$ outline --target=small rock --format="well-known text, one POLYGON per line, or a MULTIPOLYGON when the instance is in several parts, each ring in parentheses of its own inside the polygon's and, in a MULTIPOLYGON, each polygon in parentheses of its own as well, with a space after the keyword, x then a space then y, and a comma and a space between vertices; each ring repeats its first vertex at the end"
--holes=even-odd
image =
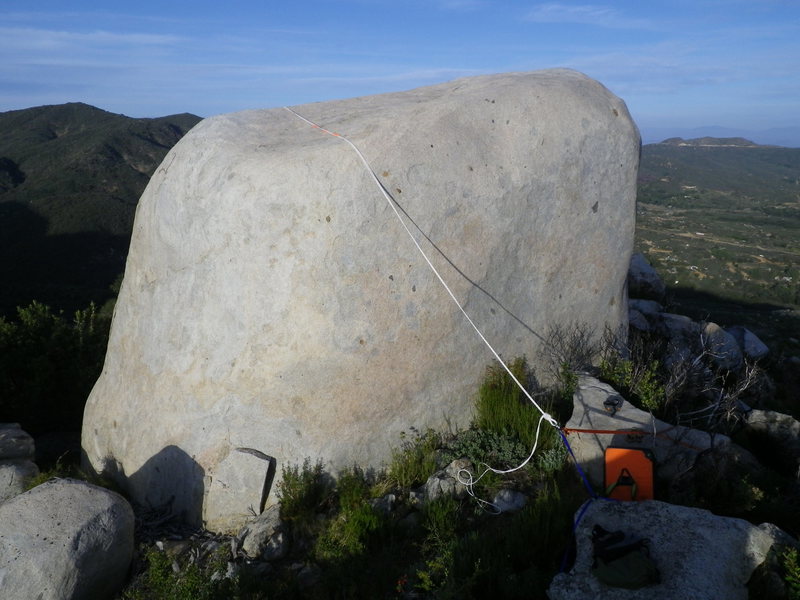
POLYGON ((745 356, 753 360, 758 360, 764 357, 769 353, 769 349, 753 332, 742 326, 737 326, 726 328, 726 331, 735 339, 745 356))
POLYGON ((722 370, 732 371, 736 371, 740 369, 743 363, 743 357, 739 345, 733 335, 727 332, 720 326, 712 322, 708 322, 703 327, 703 335, 706 350, 710 353, 712 363, 722 370))
POLYGON ((442 497, 448 497, 463 498, 467 493, 467 487, 459 480, 459 472, 464 469, 469 470, 472 466, 469 460, 465 459, 456 459, 449 464, 446 468, 431 475, 424 486, 424 495, 425 501, 432 501, 442 497))
POLYGON ((420 513, 416 511, 413 511, 398 521, 397 525, 404 530, 408 531, 412 531, 418 528, 420 524, 420 513))
POLYGON ((492 503, 502 512, 516 512, 522 509, 526 504, 528 499, 526 495, 518 491, 507 489, 501 489, 495 496, 492 503))
POLYGON ((633 309, 638 311, 648 319, 656 316, 663 311, 662 305, 656 301, 643 299, 635 299, 633 298, 629 300, 629 309, 633 309))
POLYGON ((637 310, 631 308, 629 311, 629 327, 633 327, 641 331, 648 331, 650 328, 649 324, 647 320, 642 313, 637 310))
POLYGON ((383 515, 388 516, 393 512, 397 497, 393 494, 389 494, 381 498, 371 499, 369 502, 372 507, 383 515))
POLYGON ((774 411, 753 409, 744 416, 746 426, 744 433, 749 437, 758 437, 760 442, 767 442, 768 446, 774 450, 775 459, 788 469, 795 472, 791 474, 800 478, 800 422, 789 415, 774 411))
POLYGON ((190 549, 192 545, 189 540, 166 540, 156 542, 158 548, 166 553, 171 558, 176 559, 180 557, 190 549))
POLYGON ((628 284, 629 295, 638 298, 646 298, 656 300, 660 300, 664 297, 666 290, 664 282, 655 270, 641 253, 636 253, 632 255, 627 278, 628 284))
POLYGON ((425 498, 425 492, 424 488, 414 490, 409 491, 409 504, 414 507, 419 507, 424 504, 425 498))
POLYGON ((273 505, 245 526, 237 536, 242 542, 242 549, 246 555, 252 558, 261 558, 265 560, 277 560, 285 557, 289 549, 289 541, 283 530, 283 524, 280 518, 280 505, 273 505))
POLYGON ((28 433, 21 429, 19 423, 0 423, 0 459, 34 459, 35 455, 35 447, 34 440, 28 433))
POLYGON ((700 326, 687 316, 683 315, 662 312, 658 314, 658 318, 657 330, 660 334, 674 342, 679 341, 683 342, 690 346, 699 342, 700 326))
POLYGON ((313 586, 317 584, 321 578, 322 572, 318 565, 311 563, 303 566, 297 573, 297 584, 302 590, 313 586))

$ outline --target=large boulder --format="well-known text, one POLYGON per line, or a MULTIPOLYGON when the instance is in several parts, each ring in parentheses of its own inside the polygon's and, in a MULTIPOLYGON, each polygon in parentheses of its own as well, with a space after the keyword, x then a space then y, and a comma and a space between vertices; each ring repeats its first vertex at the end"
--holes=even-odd
POLYGON ((746 600, 748 596, 747 584, 756 568, 765 562, 772 549, 779 552, 797 542, 787 534, 771 524, 753 525, 743 520, 716 516, 706 510, 672 505, 656 501, 636 502, 594 501, 575 531, 577 553, 575 565, 570 572, 556 575, 547 593, 550 600, 649 600, 653 598, 676 600, 746 600), (592 575, 592 552, 591 531, 596 524, 611 532, 621 531, 631 539, 649 539, 650 556, 660 572, 662 582, 635 590, 606 586, 592 575))
MULTIPOLYGON (((284 466, 322 458, 333 470, 357 463, 379 467, 408 429, 465 425, 471 418, 472 396, 492 357, 432 273, 353 149, 342 140, 322 132, 280 107, 223 115, 202 121, 172 149, 151 180, 138 205, 125 277, 116 307, 104 370, 87 402, 82 443, 91 467, 117 475, 137 500, 160 504, 174 496, 174 507, 197 515, 197 496, 215 508, 205 525, 215 529, 224 513, 244 519, 262 496, 267 465, 235 451, 245 447, 275 459, 277 483, 284 466), (167 447, 181 453, 183 468, 156 468, 152 458, 167 447), (234 474, 241 493, 228 493, 221 468, 234 474)), ((595 81, 571 70, 557 70, 470 78, 406 92, 294 107, 297 113, 356 143, 382 185, 398 201, 404 220, 474 320, 504 357, 526 354, 535 368, 548 328, 583 322, 616 331, 627 325, 626 275, 633 241, 639 134, 623 102, 595 81)))
POLYGON ((66 479, 54 479, 0 504, 0 588, 3 598, 50 600, 99 600, 112 597, 124 583, 133 554, 134 538, 134 514, 128 502, 117 494, 82 481, 66 479))

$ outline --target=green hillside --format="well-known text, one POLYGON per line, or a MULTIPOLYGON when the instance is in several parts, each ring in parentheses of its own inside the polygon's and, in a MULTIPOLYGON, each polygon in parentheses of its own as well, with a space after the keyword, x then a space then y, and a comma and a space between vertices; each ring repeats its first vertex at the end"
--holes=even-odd
POLYGON ((790 340, 800 333, 800 156, 800 149, 756 145, 740 138, 683 140, 677 138, 643 147, 639 179, 636 243, 663 276, 683 309, 698 316, 711 315, 720 322, 743 322, 779 346, 796 344, 790 340))
POLYGON ((674 138, 658 144, 650 144, 643 147, 639 178, 639 201, 647 203, 689 207, 710 206, 714 208, 726 206, 739 209, 781 207, 797 216, 800 187, 800 148, 761 146, 740 138, 703 138, 692 140, 674 138))
POLYGON ((123 270, 136 204, 151 175, 168 151, 200 118, 189 113, 152 119, 136 119, 110 113, 79 102, 0 113, 0 276, 4 283, 0 291, 0 315, 13 315, 17 305, 26 305, 33 299, 70 311, 86 306, 90 301, 101 302, 109 295, 109 286, 123 270))

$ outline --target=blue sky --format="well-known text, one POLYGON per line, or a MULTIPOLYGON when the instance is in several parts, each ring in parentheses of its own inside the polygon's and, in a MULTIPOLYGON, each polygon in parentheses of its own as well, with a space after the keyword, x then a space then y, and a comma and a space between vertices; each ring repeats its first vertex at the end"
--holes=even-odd
POLYGON ((596 78, 625 100, 647 141, 695 127, 714 125, 753 131, 800 126, 800 0, 559 1, 447 0, 174 1, 4 0, 0 5, 0 111, 77 101, 138 118, 188 112, 204 116, 250 108, 270 107, 401 90, 477 74, 568 66, 596 78))

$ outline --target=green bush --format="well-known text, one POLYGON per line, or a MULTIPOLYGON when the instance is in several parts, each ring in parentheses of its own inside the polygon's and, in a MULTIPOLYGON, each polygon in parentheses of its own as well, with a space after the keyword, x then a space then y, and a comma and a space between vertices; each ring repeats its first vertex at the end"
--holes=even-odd
POLYGON ((622 358, 616 354, 610 354, 601 360, 600 369, 600 377, 613 385, 622 393, 630 396, 631 400, 640 405, 640 407, 655 414, 661 414, 665 406, 666 398, 666 393, 659 374, 659 363, 656 359, 645 363, 637 363, 631 360, 622 358))
POLYGON ((446 443, 442 453, 443 462, 448 462, 460 458, 467 458, 474 466, 483 463, 502 469, 518 465, 528 457, 531 450, 514 437, 483 429, 472 428, 459 433, 446 443))
POLYGON ((94 305, 75 313, 71 321, 61 313, 55 313, 48 307, 35 301, 27 307, 18 309, 17 321, 8 321, 0 316, 0 422, 20 422, 23 429, 34 435, 49 431, 80 431, 85 402, 103 366, 110 320, 100 317, 94 305))

